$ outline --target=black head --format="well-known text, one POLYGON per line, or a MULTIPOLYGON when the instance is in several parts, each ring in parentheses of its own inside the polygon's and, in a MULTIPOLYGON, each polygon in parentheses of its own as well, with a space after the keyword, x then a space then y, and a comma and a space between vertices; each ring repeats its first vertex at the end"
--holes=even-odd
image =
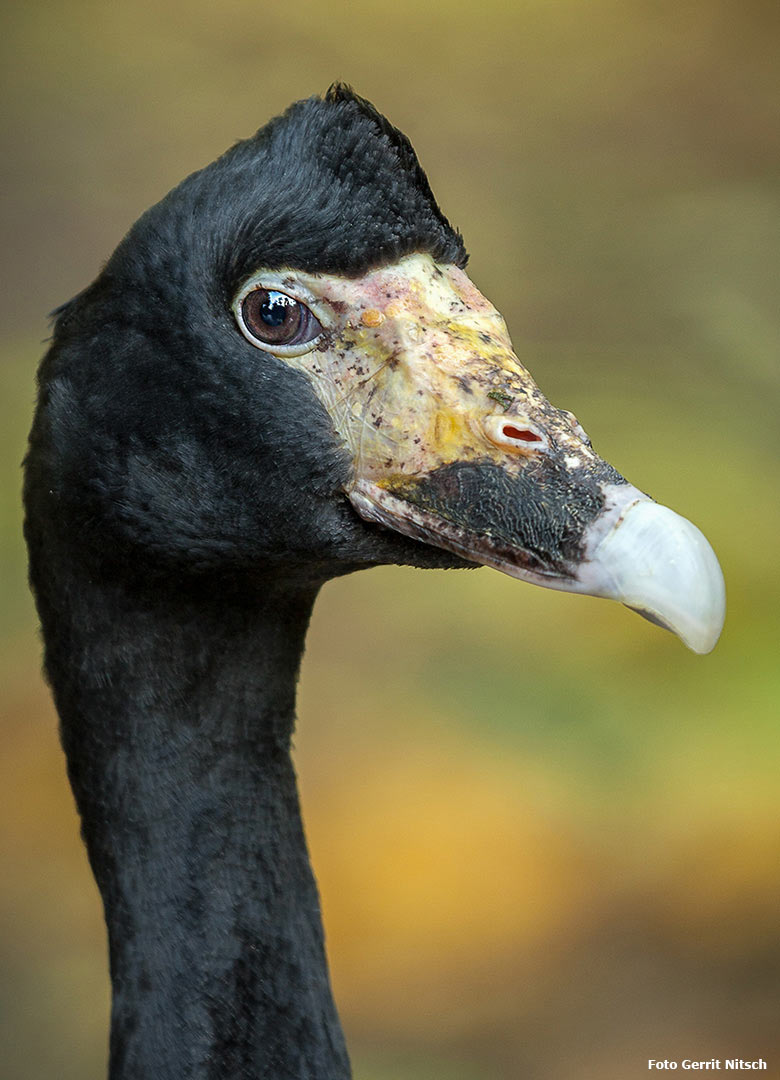
POLYGON ((423 566, 459 565, 472 558, 537 583, 621 599, 680 632, 696 648, 712 648, 723 620, 723 577, 707 543, 675 518, 640 510, 626 527, 628 508, 649 501, 596 454, 574 416, 550 405, 514 353, 504 320, 462 272, 467 257, 460 238, 441 213, 409 142, 366 102, 340 86, 301 103, 183 183, 138 220, 93 285, 59 312, 52 346, 41 367, 39 405, 31 436, 26 485, 27 525, 33 579, 58 556, 108 580, 135 574, 139 582, 228 582, 238 589, 270 576, 318 581, 375 562, 403 562, 423 566), (693 617, 679 610, 678 556, 669 557, 670 575, 652 571, 664 587, 650 595, 639 551, 648 528, 664 560, 678 543, 692 555, 693 617), (273 291, 278 311, 313 305, 317 332, 303 341, 269 338, 261 324, 273 291))
POLYGON ((451 566, 452 556, 361 522, 340 491, 351 466, 328 416, 303 375, 276 358, 249 347, 239 333, 229 305, 241 281, 259 265, 355 275, 413 252, 427 252, 440 261, 464 265, 467 257, 461 239, 441 213, 409 141, 369 104, 345 87, 335 86, 324 96, 301 101, 207 167, 189 177, 136 223, 92 286, 58 311, 52 346, 41 367, 39 408, 31 436, 27 482, 28 534, 35 562, 35 547, 73 542, 84 559, 179 574, 262 572, 264 568, 305 566, 324 577, 359 565, 391 561, 451 566))

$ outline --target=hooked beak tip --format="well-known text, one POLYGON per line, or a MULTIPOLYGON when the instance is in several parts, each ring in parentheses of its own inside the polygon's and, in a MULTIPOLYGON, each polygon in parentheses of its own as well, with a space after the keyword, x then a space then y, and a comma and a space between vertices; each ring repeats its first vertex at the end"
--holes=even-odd
POLYGON ((673 511, 643 496, 628 504, 610 530, 598 540, 583 569, 590 580, 588 591, 617 600, 658 624, 674 632, 688 648, 699 654, 709 653, 718 641, 725 618, 725 586, 722 571, 713 549, 697 527, 673 511))

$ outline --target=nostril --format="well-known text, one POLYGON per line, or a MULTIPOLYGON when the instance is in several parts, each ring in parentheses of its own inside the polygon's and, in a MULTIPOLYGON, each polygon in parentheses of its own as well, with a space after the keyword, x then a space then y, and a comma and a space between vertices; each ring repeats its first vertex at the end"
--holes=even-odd
POLYGON ((532 430, 524 428, 519 428, 513 425, 507 424, 503 426, 503 433, 506 437, 530 443, 535 442, 542 442, 542 437, 532 430))
POLYGON ((505 451, 521 454, 535 454, 539 452, 546 452, 549 448, 549 441, 544 430, 532 423, 524 416, 515 416, 510 419, 500 414, 494 414, 483 419, 483 430, 492 443, 505 451))

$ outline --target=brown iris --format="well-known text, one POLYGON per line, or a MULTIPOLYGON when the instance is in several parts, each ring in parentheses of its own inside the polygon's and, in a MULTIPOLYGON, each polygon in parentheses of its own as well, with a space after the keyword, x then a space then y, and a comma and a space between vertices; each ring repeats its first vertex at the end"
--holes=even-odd
POLYGON ((250 292, 242 302, 242 316, 245 327, 260 343, 271 345, 298 345, 312 340, 322 332, 322 327, 316 318, 306 306, 294 298, 282 292, 261 288, 250 292))

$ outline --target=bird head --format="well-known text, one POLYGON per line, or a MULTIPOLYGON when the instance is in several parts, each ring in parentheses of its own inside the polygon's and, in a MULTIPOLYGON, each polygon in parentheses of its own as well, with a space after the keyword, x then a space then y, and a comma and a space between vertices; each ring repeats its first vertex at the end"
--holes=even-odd
POLYGON ((724 582, 712 549, 695 526, 634 487, 597 455, 574 414, 551 406, 515 353, 503 318, 464 273, 467 257, 461 237, 441 213, 409 141, 368 103, 338 85, 324 97, 303 101, 182 183, 137 222, 92 286, 61 310, 43 376, 41 417, 32 444, 57 446, 45 486, 89 548, 97 519, 109 530, 93 548, 100 558, 137 558, 180 577, 217 573, 248 581, 283 572, 326 577, 373 563, 398 562, 421 566, 484 564, 539 585, 617 599, 677 633, 694 651, 709 652, 719 635, 724 613, 724 582))

